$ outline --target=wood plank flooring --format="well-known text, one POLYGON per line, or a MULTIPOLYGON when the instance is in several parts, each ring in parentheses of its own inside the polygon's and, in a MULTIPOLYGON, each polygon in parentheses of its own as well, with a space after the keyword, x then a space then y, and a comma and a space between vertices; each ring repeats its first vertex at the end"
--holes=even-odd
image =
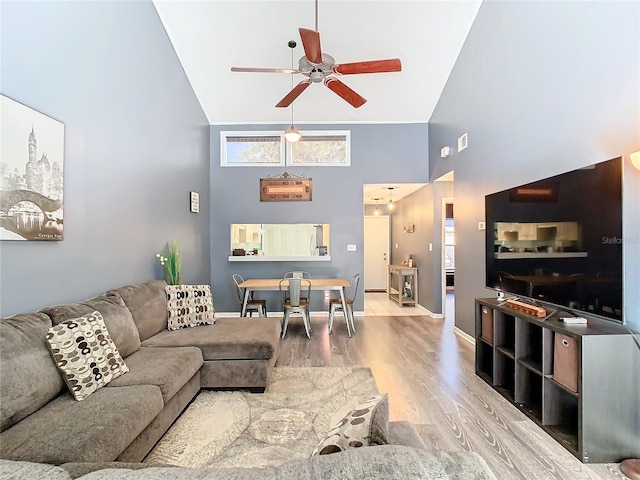
POLYGON ((390 397, 390 419, 412 421, 429 448, 440 450, 457 450, 476 451, 486 460, 498 479, 511 480, 561 479, 566 480, 595 480, 626 479, 615 464, 583 464, 561 446, 540 428, 475 375, 473 345, 453 333, 451 319, 436 319, 412 312, 412 315, 356 317, 357 334, 349 339, 342 316, 335 318, 333 335, 328 335, 325 316, 312 317, 312 339, 307 340, 301 318, 291 319, 285 339, 281 341, 281 350, 275 366, 366 366, 371 368, 380 392, 388 392, 390 397))

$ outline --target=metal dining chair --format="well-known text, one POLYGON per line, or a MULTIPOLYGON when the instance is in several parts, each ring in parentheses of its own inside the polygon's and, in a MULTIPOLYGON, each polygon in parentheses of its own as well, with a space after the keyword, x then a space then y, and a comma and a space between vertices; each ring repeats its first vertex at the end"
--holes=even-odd
MULTIPOLYGON (((292 271, 285 273, 283 279, 294 278, 311 279, 311 275, 309 272, 303 271, 292 271)), ((308 298, 303 295, 300 299, 307 301, 308 303, 308 298)))
POLYGON ((285 273, 285 274, 283 278, 296 278, 311 279, 311 275, 309 272, 303 271, 292 271, 285 273))
POLYGON ((306 335, 310 340, 311 327, 310 320, 309 305, 307 300, 310 294, 311 284, 310 280, 298 278, 290 278, 288 279, 283 279, 279 281, 279 289, 282 300, 284 315, 282 323, 282 331, 281 338, 284 339, 286 334, 290 315, 293 313, 300 313, 303 318, 306 335), (302 292, 306 293, 306 297, 301 296, 302 292))
POLYGON ((240 303, 240 315, 243 316, 247 316, 247 312, 251 318, 255 311, 261 317, 267 317, 266 300, 258 299, 254 299, 252 292, 250 295, 243 315, 242 306, 244 302, 245 289, 238 286, 245 281, 242 276, 238 274, 233 274, 233 280, 235 284, 239 303, 240 303))
POLYGON ((335 313, 339 311, 343 313, 348 332, 348 336, 351 337, 351 330, 355 335, 356 331, 354 321, 353 303, 359 286, 360 274, 355 274, 352 279, 345 297, 347 312, 345 312, 342 303, 341 298, 334 298, 330 300, 330 307, 328 325, 329 334, 331 335, 335 313))

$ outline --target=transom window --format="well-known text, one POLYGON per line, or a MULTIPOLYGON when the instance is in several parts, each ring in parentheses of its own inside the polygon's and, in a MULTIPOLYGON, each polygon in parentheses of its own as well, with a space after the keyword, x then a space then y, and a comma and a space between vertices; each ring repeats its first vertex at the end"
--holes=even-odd
POLYGON ((221 166, 284 166, 285 151, 281 132, 241 132, 237 131, 231 132, 221 132, 221 166))
POLYGON ((250 132, 228 131, 220 131, 221 149, 220 166, 350 166, 350 131, 301 131, 302 138, 298 142, 292 143, 287 142, 281 131, 254 131, 250 132))

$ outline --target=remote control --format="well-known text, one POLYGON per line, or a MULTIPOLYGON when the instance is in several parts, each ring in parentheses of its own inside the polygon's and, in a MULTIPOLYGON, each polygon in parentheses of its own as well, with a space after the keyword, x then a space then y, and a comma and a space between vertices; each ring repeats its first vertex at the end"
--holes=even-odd
POLYGON ((583 317, 562 317, 560 318, 564 323, 571 324, 587 324, 587 319, 583 317))

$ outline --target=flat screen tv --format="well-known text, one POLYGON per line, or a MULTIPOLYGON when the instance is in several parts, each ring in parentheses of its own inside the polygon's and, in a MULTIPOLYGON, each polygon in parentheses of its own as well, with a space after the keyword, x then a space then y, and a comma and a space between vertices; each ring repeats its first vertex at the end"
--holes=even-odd
POLYGON ((511 295, 533 301, 545 306, 560 308, 578 316, 586 314, 623 323, 622 267, 623 263, 622 238, 622 157, 606 161, 485 196, 486 232, 486 287, 511 295))

